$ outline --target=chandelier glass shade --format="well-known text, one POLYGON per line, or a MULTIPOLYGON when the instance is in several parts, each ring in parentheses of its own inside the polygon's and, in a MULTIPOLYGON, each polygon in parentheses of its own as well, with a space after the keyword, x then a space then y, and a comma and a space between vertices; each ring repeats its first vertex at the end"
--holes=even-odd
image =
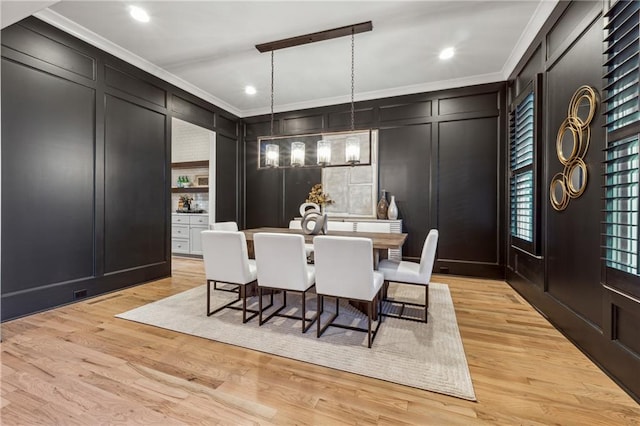
POLYGON ((297 141, 291 143, 291 166, 295 167, 304 166, 305 164, 305 143, 297 141))
POLYGON ((331 164, 331 141, 323 139, 317 142, 317 164, 322 166, 326 166, 331 164))

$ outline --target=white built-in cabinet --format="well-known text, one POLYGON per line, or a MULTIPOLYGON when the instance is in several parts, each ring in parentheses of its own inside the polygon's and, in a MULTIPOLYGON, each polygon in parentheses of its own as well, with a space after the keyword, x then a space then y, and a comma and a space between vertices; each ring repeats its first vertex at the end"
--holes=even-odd
POLYGON ((172 213, 172 252, 176 254, 181 254, 202 255, 202 247, 201 232, 208 229, 208 215, 204 214, 172 213))

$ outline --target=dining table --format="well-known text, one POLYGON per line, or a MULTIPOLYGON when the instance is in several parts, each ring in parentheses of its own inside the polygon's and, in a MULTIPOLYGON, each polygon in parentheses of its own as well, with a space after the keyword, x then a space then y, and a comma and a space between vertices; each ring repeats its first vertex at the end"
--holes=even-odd
MULTIPOLYGON (((334 231, 332 230, 323 235, 354 237, 367 238, 371 239, 373 248, 373 264, 375 270, 380 259, 388 258, 388 249, 401 249, 407 237, 407 233, 380 233, 366 232, 344 231, 334 231)), ((305 243, 313 243, 313 238, 319 235, 306 234, 300 229, 283 228, 273 227, 262 227, 258 228, 246 229, 242 231, 245 235, 249 256, 254 258, 253 251, 253 238, 256 233, 275 233, 303 235, 305 238, 305 243)), ((350 304, 366 314, 366 303, 352 301, 350 304)), ((377 319, 377 307, 374 313, 374 320, 377 319)), ((386 293, 386 287, 382 292, 386 293)))
MULTIPOLYGON (((389 249, 400 249, 404 243, 407 237, 407 233, 381 233, 365 232, 343 231, 330 231, 325 234, 319 234, 319 235, 342 236, 368 238, 372 241, 374 256, 374 267, 377 267, 378 259, 383 259, 387 257, 387 253, 389 249)), ((246 229, 242 231, 245 235, 248 244, 248 248, 251 256, 253 245, 253 237, 256 233, 265 232, 271 233, 294 234, 303 235, 305 238, 305 243, 313 243, 313 238, 318 235, 305 234, 301 229, 282 228, 272 227, 261 227, 259 228, 246 229)))

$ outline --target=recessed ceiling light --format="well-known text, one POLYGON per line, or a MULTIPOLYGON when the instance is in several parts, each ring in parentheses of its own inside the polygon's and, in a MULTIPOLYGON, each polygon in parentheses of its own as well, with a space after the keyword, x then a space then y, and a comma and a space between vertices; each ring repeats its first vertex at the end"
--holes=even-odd
POLYGON ((248 85, 248 86, 245 87, 245 93, 248 95, 255 95, 257 92, 256 88, 253 86, 248 85))
POLYGON ((136 20, 142 22, 149 22, 150 18, 147 12, 143 9, 137 6, 130 6, 129 11, 130 9, 130 15, 136 20))
POLYGON ((444 60, 452 58, 454 55, 455 51, 453 47, 447 47, 440 52, 439 57, 442 60, 444 60))

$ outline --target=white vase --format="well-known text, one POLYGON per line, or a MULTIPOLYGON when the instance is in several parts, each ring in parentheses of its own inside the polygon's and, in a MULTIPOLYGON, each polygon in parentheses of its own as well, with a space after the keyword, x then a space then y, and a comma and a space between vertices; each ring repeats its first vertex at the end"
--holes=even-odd
POLYGON ((395 196, 391 196, 391 201, 388 208, 388 219, 392 220, 396 220, 398 216, 398 209, 395 200, 395 196))

